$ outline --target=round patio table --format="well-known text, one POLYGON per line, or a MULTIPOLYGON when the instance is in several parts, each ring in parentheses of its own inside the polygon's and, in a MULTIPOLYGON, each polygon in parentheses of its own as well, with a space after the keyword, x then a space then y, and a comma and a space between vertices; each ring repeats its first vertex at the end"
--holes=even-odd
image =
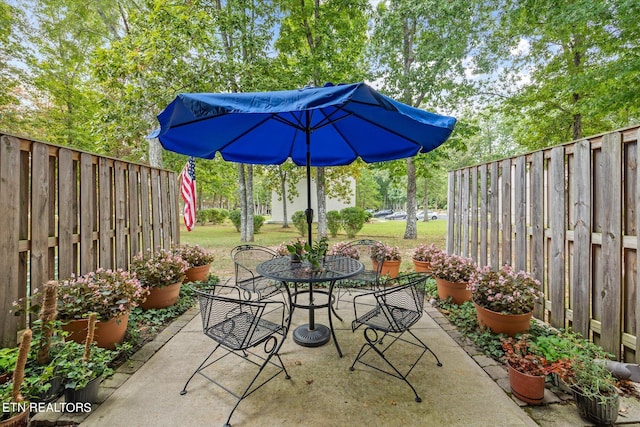
POLYGON ((332 337, 340 358, 342 353, 334 332, 332 321, 332 292, 336 281, 348 278, 358 274, 363 270, 363 264, 357 260, 342 256, 325 256, 321 271, 313 271, 307 262, 291 262, 290 257, 279 257, 263 262, 256 267, 256 271, 262 276, 283 282, 286 287, 288 282, 294 284, 294 294, 289 294, 291 299, 292 315, 294 308, 303 308, 308 310, 309 322, 296 328, 293 333, 294 342, 302 346, 311 347, 323 346, 332 337), (329 327, 316 323, 314 311, 319 308, 328 308, 329 327), (317 304, 314 300, 314 293, 327 295, 327 303, 317 304), (297 303, 297 297, 302 294, 309 294, 309 304, 297 303), (328 289, 313 289, 318 283, 329 283, 328 289), (308 289, 298 289, 299 283, 305 283, 309 285, 308 289))

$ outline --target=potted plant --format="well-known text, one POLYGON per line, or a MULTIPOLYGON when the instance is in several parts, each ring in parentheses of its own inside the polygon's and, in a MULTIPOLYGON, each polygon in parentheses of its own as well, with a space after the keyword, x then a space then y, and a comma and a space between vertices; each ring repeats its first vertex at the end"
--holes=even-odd
POLYGON ((443 251, 435 246, 433 243, 429 245, 421 244, 415 248, 412 255, 412 259, 414 266, 416 272, 422 272, 431 273, 431 263, 437 255, 440 255, 443 251))
POLYGON ((518 333, 526 332, 529 328, 535 303, 544 294, 539 290, 540 282, 524 271, 515 272, 510 265, 505 265, 498 271, 492 271, 488 266, 474 273, 469 283, 473 301, 481 328, 488 328, 494 333, 502 333, 512 336, 518 333))
POLYGON ((135 273, 143 286, 149 290, 149 294, 146 299, 141 305, 142 309, 163 308, 168 307, 176 303, 179 297, 180 288, 186 271, 188 268, 188 263, 179 256, 171 251, 164 249, 159 249, 155 251, 148 250, 135 256, 131 263, 130 270, 135 273))
POLYGON ((326 238, 323 238, 313 243, 313 246, 311 246, 307 243, 304 245, 305 253, 303 257, 310 265, 311 270, 316 271, 321 271, 323 261, 328 249, 328 243, 326 238))
POLYGON ((512 393, 515 397, 527 403, 534 405, 539 405, 543 402, 546 379, 547 375, 553 372, 560 372, 566 370, 570 364, 569 359, 558 359, 555 361, 551 361, 545 358, 538 350, 536 345, 527 334, 523 334, 517 339, 510 337, 501 339, 501 345, 504 352, 503 360, 508 365, 509 380, 512 393))
POLYGON ((348 242, 341 242, 343 241, 333 244, 326 254, 331 255, 338 255, 347 257, 358 260, 360 259, 360 252, 357 245, 353 245, 348 242))
POLYGON ((28 328, 22 335, 22 337, 14 369, 14 373, 12 381, 0 385, 0 403, 3 409, 0 413, 0 425, 4 427, 23 427, 28 425, 29 411, 29 407, 28 402, 25 402, 21 392, 21 388, 25 373, 25 367, 31 343, 32 331, 28 328), (5 412, 5 408, 10 409, 5 412))
POLYGON ((468 283, 472 276, 476 271, 477 267, 475 263, 472 259, 459 256, 455 254, 450 255, 443 251, 433 254, 431 265, 431 272, 436 280, 438 295, 440 299, 445 299, 450 298, 453 303, 458 305, 471 300, 471 292, 468 288, 468 283))
POLYGON ((378 263, 382 262, 382 267, 380 271, 380 275, 387 275, 392 278, 394 278, 398 276, 401 260, 401 256, 397 246, 391 246, 377 241, 371 248, 371 257, 374 265, 374 269, 377 269, 378 263))
POLYGON ((10 380, 18 355, 18 347, 7 347, 5 348, 0 348, 0 384, 3 384, 10 380))
POLYGON ((174 252, 187 262, 189 266, 185 273, 186 280, 190 282, 201 281, 206 281, 209 274, 210 267, 215 258, 214 255, 206 250, 201 246, 196 244, 194 245, 184 244, 175 248, 174 252))
POLYGON ((289 255, 291 262, 296 263, 301 262, 305 253, 306 253, 305 247, 308 246, 305 240, 297 239, 292 241, 287 242, 283 242, 276 250, 279 255, 284 256, 289 255))
POLYGON ((58 353, 55 359, 57 375, 61 376, 63 380, 65 400, 68 403, 92 403, 97 401, 97 395, 101 379, 111 374, 113 370, 108 366, 114 356, 115 352, 95 346, 93 341, 97 317, 97 313, 90 313, 88 321, 88 332, 84 344, 80 344, 73 341, 66 342, 58 353))
POLYGON ((115 270, 99 268, 95 271, 79 276, 74 276, 59 283, 57 287, 57 306, 58 318, 66 323, 63 327, 69 334, 69 338, 81 344, 86 338, 88 326, 87 319, 88 313, 93 312, 97 314, 98 323, 95 335, 98 346, 113 349, 116 344, 123 341, 128 322, 130 310, 142 303, 149 292, 134 275, 127 271, 120 269, 115 270))

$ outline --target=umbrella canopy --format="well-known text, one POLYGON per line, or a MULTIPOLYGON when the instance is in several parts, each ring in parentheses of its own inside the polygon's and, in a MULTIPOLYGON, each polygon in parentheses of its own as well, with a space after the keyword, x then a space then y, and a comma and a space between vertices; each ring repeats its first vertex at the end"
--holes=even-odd
MULTIPOLYGON (((455 118, 435 114, 403 104, 379 93, 364 83, 351 84, 283 91, 250 93, 206 93, 180 94, 157 116, 161 127, 153 136, 158 138, 165 149, 195 157, 212 159, 218 151, 226 161, 254 164, 280 164, 290 158, 296 165, 307 166, 307 188, 309 192, 309 166, 336 166, 350 164, 359 157, 366 162, 379 162, 409 157, 435 149, 449 138, 456 122, 455 118)), ((309 205, 307 212, 310 231, 312 216, 309 205)))

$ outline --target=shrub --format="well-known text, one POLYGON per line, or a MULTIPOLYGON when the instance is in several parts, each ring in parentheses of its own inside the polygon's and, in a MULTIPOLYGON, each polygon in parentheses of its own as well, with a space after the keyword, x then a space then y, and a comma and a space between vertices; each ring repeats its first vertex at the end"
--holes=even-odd
POLYGON ((356 235, 362 228, 366 219, 366 211, 360 208, 356 207, 349 207, 341 210, 340 214, 342 218, 342 225, 346 233, 348 238, 354 238, 356 235))
MULTIPOLYGON (((240 232, 241 222, 241 214, 240 210, 235 210, 229 213, 229 218, 235 227, 237 232, 240 232)), ((264 222, 266 217, 259 215, 254 215, 254 232, 258 233, 264 222)))
POLYGON ((213 224, 219 224, 223 223, 226 218, 229 217, 229 211, 225 209, 217 209, 213 208, 215 209, 211 209, 211 217, 210 219, 213 224))
POLYGON ((211 209, 202 209, 196 211, 196 222, 200 224, 205 224, 211 221, 211 209))
POLYGON ((241 222, 241 214, 240 210, 236 209, 236 210, 231 211, 229 215, 229 218, 236 229, 237 232, 240 232, 241 222))
POLYGON ((338 233, 341 226, 341 216, 339 211, 335 210, 330 210, 332 211, 327 212, 327 226, 329 230, 331 237, 336 237, 338 233))
POLYGON ((296 211, 292 216, 292 221, 295 227, 299 232, 301 236, 305 236, 307 229, 307 225, 306 216, 304 211, 296 211))

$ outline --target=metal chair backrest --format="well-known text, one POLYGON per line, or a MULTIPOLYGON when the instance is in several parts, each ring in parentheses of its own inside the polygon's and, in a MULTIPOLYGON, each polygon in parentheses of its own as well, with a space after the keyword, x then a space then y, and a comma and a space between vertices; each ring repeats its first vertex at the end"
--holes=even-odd
POLYGON ((380 244, 380 242, 369 239, 362 239, 349 242, 338 251, 341 255, 358 259, 362 263, 364 267, 362 272, 356 276, 347 279, 351 282, 358 281, 369 283, 373 286, 376 287, 379 283, 384 257, 379 255, 376 259, 372 255, 372 249, 376 244, 380 244))
POLYGON ((410 274, 392 280, 392 282, 386 284, 392 286, 374 293, 377 304, 386 317, 389 323, 391 331, 396 332, 404 331, 408 329, 413 325, 422 317, 425 293, 424 287, 426 279, 426 275, 410 274), (394 282, 399 284, 393 285, 394 282))
POLYGON ((256 271, 257 265, 278 256, 276 252, 269 248, 258 245, 246 244, 248 245, 239 245, 232 249, 231 253, 231 257, 234 262, 235 276, 236 285, 255 279, 256 277, 260 277, 256 271))

